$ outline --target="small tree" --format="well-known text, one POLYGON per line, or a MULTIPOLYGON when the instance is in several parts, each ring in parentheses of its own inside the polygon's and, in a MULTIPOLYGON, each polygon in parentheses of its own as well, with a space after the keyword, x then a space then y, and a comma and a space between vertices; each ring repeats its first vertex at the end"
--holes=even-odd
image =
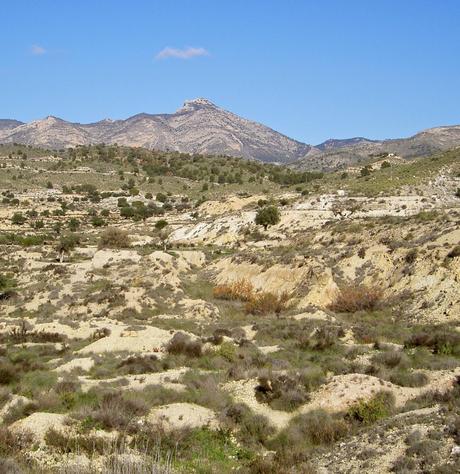
POLYGON ((73 233, 68 233, 70 234, 62 235, 56 247, 56 249, 59 254, 59 260, 61 264, 64 259, 64 254, 70 254, 72 250, 74 250, 78 243, 79 243, 80 239, 78 235, 73 233))
POLYGON ((70 230, 71 231, 73 232, 77 230, 80 224, 79 220, 75 218, 71 218, 69 221, 68 226, 70 230))
POLYGON ((5 299, 9 297, 13 293, 16 286, 16 281, 8 276, 0 273, 0 299, 5 299))
POLYGON ((361 168, 360 172, 360 176, 362 177, 366 177, 370 175, 372 170, 372 168, 368 165, 364 166, 366 167, 361 168))
POLYGON ((18 212, 14 213, 11 219, 12 224, 17 225, 22 225, 26 222, 26 218, 22 213, 18 212))
POLYGON ((168 222, 166 220, 162 219, 155 223, 155 230, 157 231, 159 238, 162 243, 163 247, 163 250, 166 251, 167 247, 167 240, 171 232, 171 231, 168 226, 168 222))
POLYGON ((280 214, 279 210, 276 206, 270 205, 271 206, 266 206, 258 210, 255 219, 255 224, 263 226, 266 231, 269 225, 277 225, 280 221, 280 214))

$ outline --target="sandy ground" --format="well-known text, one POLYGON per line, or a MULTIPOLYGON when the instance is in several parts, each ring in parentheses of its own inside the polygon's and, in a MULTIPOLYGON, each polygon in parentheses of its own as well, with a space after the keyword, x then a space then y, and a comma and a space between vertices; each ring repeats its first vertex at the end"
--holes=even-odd
POLYGON ((207 408, 195 404, 187 403, 174 403, 154 408, 147 417, 147 421, 154 425, 161 424, 168 429, 175 429, 185 427, 194 428, 207 427, 211 429, 217 429, 219 425, 214 412, 207 408))

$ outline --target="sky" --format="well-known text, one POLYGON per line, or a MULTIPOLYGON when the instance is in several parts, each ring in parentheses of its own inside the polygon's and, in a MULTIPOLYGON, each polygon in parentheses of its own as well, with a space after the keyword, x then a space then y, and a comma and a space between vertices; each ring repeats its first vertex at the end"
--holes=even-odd
POLYGON ((126 118, 137 113, 173 113, 188 99, 204 96, 219 106, 242 116, 262 123, 293 138, 315 145, 327 139, 360 136, 377 139, 408 136, 428 127, 460 123, 460 0, 114 0, 16 0, 2 3, 0 37, 0 117, 29 121, 52 115, 71 121, 86 123, 106 118, 126 118))

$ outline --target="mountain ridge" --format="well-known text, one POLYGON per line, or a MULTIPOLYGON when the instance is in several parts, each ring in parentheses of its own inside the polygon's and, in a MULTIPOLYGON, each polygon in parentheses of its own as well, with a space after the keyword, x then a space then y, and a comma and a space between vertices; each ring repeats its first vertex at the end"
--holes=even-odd
POLYGON ((127 118, 118 120, 106 119, 88 124, 69 122, 57 117, 51 116, 12 128, 0 129, 0 143, 14 142, 50 148, 66 148, 74 146, 102 143, 144 147, 153 149, 168 150, 191 153, 224 154, 270 162, 288 163, 295 161, 303 156, 310 150, 311 146, 290 138, 264 125, 238 116, 217 106, 208 99, 200 98, 185 101, 183 106, 173 113, 167 114, 150 114, 143 112, 127 118))
POLYGON ((56 149, 102 143, 123 145, 178 152, 235 156, 267 162, 289 164, 301 169, 339 169, 379 154, 392 153, 407 159, 427 155, 460 145, 460 125, 440 126, 426 129, 406 138, 378 140, 369 139, 361 136, 343 139, 331 138, 317 145, 310 145, 291 138, 264 125, 239 116, 216 105, 206 97, 186 101, 176 112, 155 114, 141 112, 125 119, 105 119, 87 124, 67 121, 52 115, 27 123, 9 119, 0 119, 0 143, 18 143, 56 149))

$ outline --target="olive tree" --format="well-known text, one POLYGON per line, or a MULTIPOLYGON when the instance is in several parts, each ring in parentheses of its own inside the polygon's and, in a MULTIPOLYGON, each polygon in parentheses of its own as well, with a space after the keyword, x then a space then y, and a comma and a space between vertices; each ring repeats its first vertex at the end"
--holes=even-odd
POLYGON ((280 221, 280 213, 278 208, 274 205, 270 205, 261 208, 258 210, 255 219, 255 224, 263 226, 266 231, 269 225, 277 225, 280 221))

